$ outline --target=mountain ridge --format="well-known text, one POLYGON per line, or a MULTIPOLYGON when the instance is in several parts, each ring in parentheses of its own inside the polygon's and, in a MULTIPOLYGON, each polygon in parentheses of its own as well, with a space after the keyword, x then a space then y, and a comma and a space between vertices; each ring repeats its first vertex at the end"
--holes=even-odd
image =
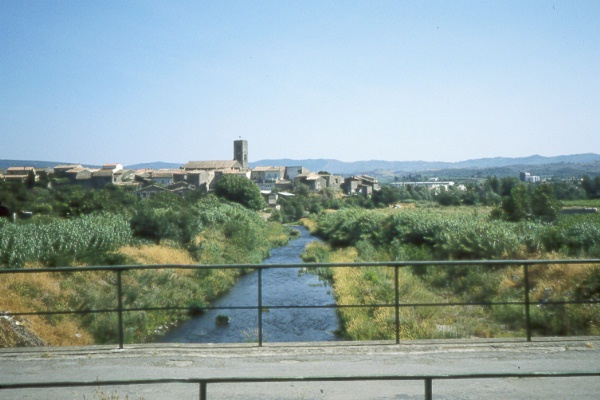
MULTIPOLYGON (((600 163, 600 155, 595 153, 576 154, 547 157, 536 154, 530 156, 513 158, 507 157, 499 157, 472 159, 457 162, 429 161, 416 160, 412 161, 399 161, 371 160, 346 162, 335 159, 292 159, 288 158, 278 159, 264 159, 249 163, 250 167, 263 166, 302 166, 312 171, 326 171, 338 174, 354 174, 379 171, 389 171, 399 173, 408 173, 420 171, 428 171, 462 169, 476 169, 499 168, 513 166, 519 166, 523 167, 552 164, 591 164, 600 163)), ((14 166, 32 166, 38 168, 47 168, 63 164, 71 164, 67 162, 40 161, 24 160, 2 160, 0 162, 0 169, 5 169, 14 166)), ((124 166, 129 169, 177 169, 186 163, 171 163, 159 161, 135 164, 124 166)), ((82 164, 88 167, 99 167, 89 164, 82 164)))
POLYGON ((376 160, 345 162, 333 159, 272 159, 262 160, 250 163, 251 167, 276 165, 287 166, 303 166, 313 171, 325 170, 334 173, 357 173, 361 172, 383 170, 399 172, 410 172, 431 170, 472 168, 477 169, 494 168, 512 166, 527 166, 551 164, 584 164, 600 162, 600 155, 593 153, 579 154, 548 157, 537 155, 515 158, 501 157, 473 159, 455 162, 433 161, 394 161, 376 160))

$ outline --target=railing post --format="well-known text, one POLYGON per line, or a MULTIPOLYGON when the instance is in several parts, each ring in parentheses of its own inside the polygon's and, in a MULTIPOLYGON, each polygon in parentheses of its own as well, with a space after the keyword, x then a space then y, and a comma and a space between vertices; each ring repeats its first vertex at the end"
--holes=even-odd
POLYGON ((124 345, 123 317, 122 290, 122 270, 118 269, 116 270, 117 276, 117 283, 118 305, 118 333, 119 349, 123 349, 124 345))
POLYGON ((399 310, 399 267, 397 264, 395 267, 395 272, 394 276, 395 282, 395 320, 396 340, 396 344, 399 344, 400 340, 400 333, 399 310))
POLYGON ((262 268, 259 268, 258 271, 258 346, 262 348, 262 340, 263 342, 262 333, 262 268))
POLYGON ((425 397, 424 395, 425 400, 432 400, 432 378, 425 378, 424 380, 425 392, 425 397))
POLYGON ((523 267, 524 275, 524 280, 525 302, 525 321, 526 325, 527 341, 530 342, 531 340, 531 334, 530 311, 530 295, 529 297, 530 289, 529 280, 528 265, 524 263, 523 267))
POLYGON ((206 400, 207 398, 207 383, 205 382, 200 382, 199 399, 202 400, 206 400))

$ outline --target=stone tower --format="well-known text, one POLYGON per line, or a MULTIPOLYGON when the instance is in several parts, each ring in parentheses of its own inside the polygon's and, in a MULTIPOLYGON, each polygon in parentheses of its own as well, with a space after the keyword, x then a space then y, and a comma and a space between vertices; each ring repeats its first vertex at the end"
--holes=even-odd
POLYGON ((234 140, 234 160, 238 161, 241 165, 243 170, 248 170, 248 142, 245 140, 234 140))

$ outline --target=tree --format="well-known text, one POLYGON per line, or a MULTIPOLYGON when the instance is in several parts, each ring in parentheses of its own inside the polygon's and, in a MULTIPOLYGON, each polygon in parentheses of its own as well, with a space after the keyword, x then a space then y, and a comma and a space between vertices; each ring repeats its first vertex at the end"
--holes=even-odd
POLYGON ((164 239, 169 239, 184 245, 191 243, 194 238, 201 230, 201 225, 197 216, 190 211, 170 208, 152 208, 148 206, 140 209, 132 218, 130 222, 131 227, 135 236, 151 240, 158 244, 164 239))
POLYGON ((391 186, 382 186, 380 190, 373 192, 372 199, 374 204, 378 207, 385 207, 398 202, 402 200, 402 194, 401 190, 395 187, 391 186))
POLYGON ((518 178, 514 177, 505 177, 500 180, 500 185, 498 194, 505 197, 506 196, 510 196, 511 193, 514 188, 520 186, 522 183, 518 178))
POLYGON ((558 200, 577 200, 586 199, 587 195, 584 189, 580 185, 573 181, 567 181, 563 180, 561 181, 557 181, 552 183, 552 185, 555 195, 558 200))
POLYGON ((265 203, 258 186, 248 179, 244 177, 236 175, 225 175, 220 178, 215 186, 215 193, 218 197, 222 197, 228 200, 239 203, 252 210, 260 210, 265 207, 265 203))
POLYGON ((305 216, 305 211, 308 202, 308 198, 303 196, 295 196, 293 197, 282 197, 280 201, 282 221, 285 223, 297 221, 305 216))
POLYGON ((501 209, 503 213, 503 218, 509 221, 516 222, 528 218, 530 214, 529 196, 527 186, 520 184, 512 188, 509 195, 502 200, 501 209))
POLYGON ((596 177, 593 179, 586 175, 585 175, 582 180, 581 184, 586 193, 588 197, 592 199, 596 198, 600 198, 600 177, 596 177))
POLYGON ((15 212, 21 210, 26 210, 32 205, 32 196, 33 192, 31 190, 27 190, 25 186, 20 182, 6 182, 0 181, 0 202, 12 212, 15 212))
POLYGON ((484 197, 484 191, 483 187, 478 186, 472 183, 468 183, 465 190, 461 193, 460 198, 463 204, 473 206, 479 204, 480 198, 484 197))
POLYGON ((306 184, 300 183, 298 183, 298 184, 295 188, 294 192, 299 196, 303 196, 307 197, 310 193, 310 189, 309 188, 306 184))
POLYGON ((499 195, 500 195, 500 182, 496 176, 492 176, 487 179, 485 185, 495 193, 499 195))
POLYGON ((27 177, 25 181, 25 184, 28 189, 33 189, 36 183, 36 177, 34 172, 30 170, 27 175, 27 177))
POLYGON ((561 207, 559 202, 557 201, 553 187, 547 184, 543 184, 536 187, 531 194, 531 213, 536 218, 548 222, 554 221, 559 215, 561 207))
POLYGON ((441 186, 440 192, 437 194, 436 199, 438 203, 443 206, 454 206, 459 205, 461 201, 460 196, 456 192, 456 191, 452 189, 448 189, 448 190, 441 186))
POLYGON ((515 222, 528 219, 535 219, 550 222, 555 220, 558 216, 560 212, 560 203, 557 202, 553 187, 547 184, 542 184, 531 190, 526 184, 519 184, 510 191, 509 196, 503 198, 501 206, 493 211, 493 217, 500 218, 515 222))

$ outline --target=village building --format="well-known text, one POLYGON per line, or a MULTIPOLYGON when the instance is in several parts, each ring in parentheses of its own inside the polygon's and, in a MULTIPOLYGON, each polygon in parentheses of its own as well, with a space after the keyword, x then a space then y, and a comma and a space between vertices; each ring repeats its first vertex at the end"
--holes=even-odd
POLYGON ((67 172, 75 169, 82 170, 85 168, 81 165, 79 164, 68 164, 64 165, 58 165, 53 168, 53 173, 55 177, 60 178, 66 178, 67 176, 67 172))
POLYGON ((22 183, 26 182, 31 173, 33 175, 35 183, 39 181, 40 172, 33 167, 14 167, 9 167, 6 171, 6 173, 0 176, 4 181, 22 182, 22 183))
MULTIPOLYGON (((146 199, 162 192, 169 191, 182 196, 193 190, 208 192, 214 190, 214 186, 222 176, 231 175, 242 176, 253 181, 262 190, 269 193, 266 198, 267 203, 275 205, 279 194, 270 194, 275 191, 280 193, 293 190, 295 186, 301 183, 307 185, 309 190, 317 192, 327 187, 337 188, 341 186, 342 177, 329 174, 316 174, 301 166, 261 166, 249 169, 248 142, 240 139, 233 142, 233 160, 190 161, 178 169, 168 169, 154 170, 150 169, 134 170, 124 168, 120 163, 107 163, 98 168, 85 167, 80 164, 65 164, 57 165, 49 171, 57 178, 61 178, 63 183, 75 184, 88 189, 99 189, 109 185, 116 185, 134 187, 137 198, 146 199)), ((0 175, 0 179, 26 181, 32 172, 38 181, 40 172, 31 167, 10 167, 5 174, 0 175)))
MULTIPOLYGON (((390 184, 398 188, 410 186, 415 187, 424 187, 433 192, 438 193, 443 187, 446 191, 455 186, 455 182, 451 181, 440 181, 436 178, 433 178, 427 181, 416 181, 398 182, 394 182, 390 184)), ((460 187, 457 189, 461 189, 460 187)))
POLYGON ((235 140, 234 143, 234 152, 233 159, 239 162, 242 170, 248 170, 248 142, 245 140, 235 140))
POLYGON ((249 170, 238 170, 240 171, 232 170, 229 170, 225 171, 216 171, 217 178, 218 177, 224 175, 233 175, 240 176, 245 178, 250 179, 251 171, 249 170))
POLYGON ((163 193, 169 192, 169 190, 165 187, 153 184, 145 187, 141 188, 134 193, 137 197, 137 198, 142 200, 151 198, 158 194, 163 193))
POLYGON ((309 170, 302 166, 286 166, 285 169, 284 179, 291 181, 295 180, 296 176, 310 172, 309 170))
POLYGON ((83 167, 75 167, 64 172, 64 177, 67 178, 70 183, 75 184, 79 184, 87 187, 91 187, 91 178, 93 170, 88 169, 83 167))
POLYGON ((532 175, 528 172, 520 172, 520 173, 519 177, 522 182, 533 183, 537 183, 541 181, 541 177, 532 175))
POLYGON ((280 209, 280 207, 277 203, 278 198, 278 194, 269 190, 261 190, 261 194, 265 200, 265 201, 269 207, 277 209, 280 209))
POLYGON ((289 180, 283 179, 282 179, 275 182, 274 189, 280 191, 292 191, 294 188, 294 182, 289 180))
POLYGON ((120 170, 114 171, 115 183, 115 184, 119 185, 134 181, 135 175, 136 170, 126 169, 122 169, 120 170))
POLYGON ((109 169, 102 169, 91 172, 91 187, 98 189, 105 187, 107 185, 116 183, 115 175, 113 170, 109 169))
POLYGON ((165 186, 154 184, 141 188, 135 192, 135 194, 139 200, 149 199, 159 194, 164 193, 173 193, 179 196, 183 197, 190 192, 196 190, 195 186, 184 182, 180 182, 165 186))
POLYGON ((219 178, 225 174, 232 174, 244 176, 250 178, 251 173, 248 167, 248 143, 244 140, 236 140, 234 143, 234 160, 200 161, 190 161, 181 168, 182 172, 186 173, 187 177, 186 181, 207 192, 212 190, 219 178))
POLYGON ((111 164, 103 164, 101 169, 104 170, 110 170, 114 172, 118 171, 123 170, 123 165, 114 163, 109 163, 111 164))
POLYGON ((174 193, 182 197, 193 191, 196 191, 196 186, 193 185, 186 182, 178 182, 167 186, 167 189, 173 193, 174 193))
POLYGON ((193 170, 186 173, 186 179, 185 181, 197 187, 197 188, 206 192, 210 191, 212 189, 210 185, 214 181, 215 175, 215 170, 193 170))
POLYGON ((183 170, 187 172, 194 171, 212 171, 241 170, 242 168, 241 164, 235 160, 227 160, 225 161, 190 161, 183 166, 183 170))
POLYGON ((258 185, 261 190, 274 190, 278 181, 282 180, 285 174, 285 167, 262 166, 258 166, 252 169, 250 178, 254 183, 258 185))
POLYGON ((327 188, 338 189, 340 189, 343 183, 344 183, 344 179, 342 176, 330 174, 328 173, 319 173, 320 176, 325 180, 325 184, 327 188))
POLYGON ((366 175, 360 175, 351 177, 345 179, 342 187, 346 194, 350 195, 361 194, 366 196, 370 196, 374 191, 378 191, 380 189, 378 181, 376 178, 366 175))
POLYGON ((312 172, 310 172, 297 175, 294 179, 294 186, 297 188, 302 184, 307 186, 310 191, 314 192, 318 192, 326 188, 326 182, 324 178, 320 175, 312 172))
POLYGON ((168 170, 159 170, 157 171, 153 171, 149 173, 149 179, 156 184, 163 186, 167 186, 175 183, 174 174, 178 171, 168 170))

